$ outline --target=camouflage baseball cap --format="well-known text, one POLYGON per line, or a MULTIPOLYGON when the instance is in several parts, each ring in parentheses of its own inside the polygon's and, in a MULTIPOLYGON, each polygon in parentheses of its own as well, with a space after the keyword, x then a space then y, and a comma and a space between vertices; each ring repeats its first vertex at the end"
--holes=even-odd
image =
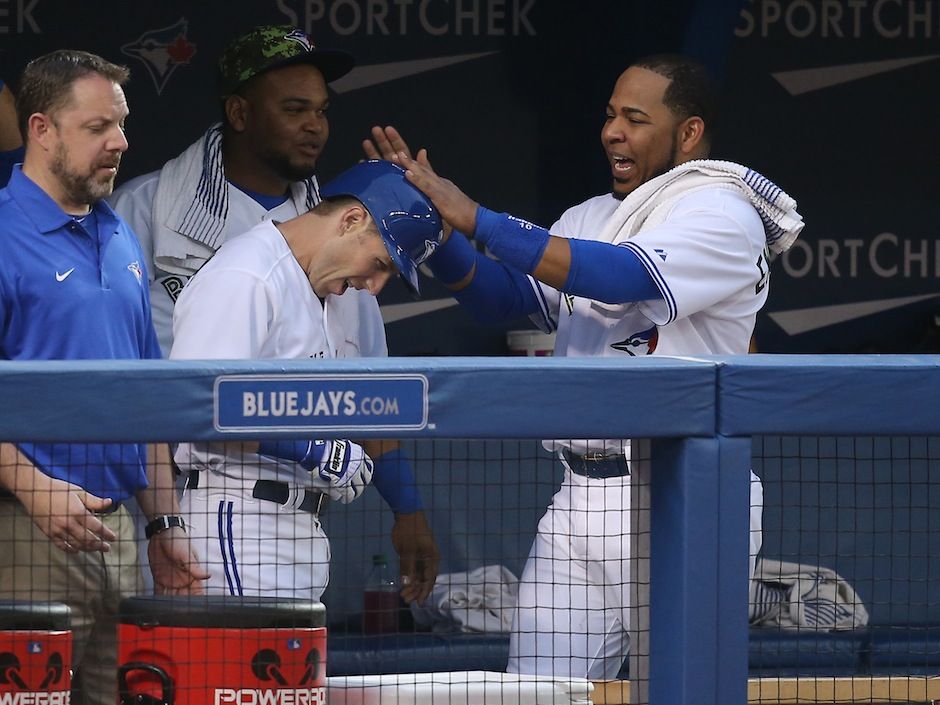
POLYGON ((304 63, 312 65, 319 69, 328 83, 345 75, 353 68, 354 58, 346 51, 318 49, 310 38, 301 30, 290 25, 258 26, 235 39, 227 46, 218 62, 220 95, 224 97, 233 93, 238 86, 254 76, 275 68, 304 63))

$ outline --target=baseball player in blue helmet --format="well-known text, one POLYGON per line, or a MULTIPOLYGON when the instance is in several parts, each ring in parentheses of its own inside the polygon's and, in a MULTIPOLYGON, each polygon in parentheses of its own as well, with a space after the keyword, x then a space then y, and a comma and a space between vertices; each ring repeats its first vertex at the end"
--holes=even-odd
POLYGON ((323 199, 345 195, 355 197, 369 210, 403 281, 415 295, 419 294, 417 269, 434 251, 442 240, 442 223, 437 211, 425 195, 405 179, 404 170, 398 165, 382 160, 369 160, 360 163, 341 174, 321 189, 323 199))
MULTIPOLYGON (((327 359, 359 356, 357 302, 353 290, 376 295, 397 272, 414 292, 418 289, 416 268, 442 240, 441 217, 422 192, 408 182, 402 169, 388 162, 370 161, 355 165, 322 190, 324 200, 310 211, 284 222, 268 220, 222 245, 182 291, 174 310, 174 340, 171 359, 327 359)), ((329 498, 346 504, 358 498, 371 481, 400 482, 402 458, 393 451, 395 468, 389 472, 389 452, 374 461, 361 445, 345 439, 300 438, 296 440, 216 445, 181 443, 175 461, 188 476, 181 504, 193 540, 211 576, 205 588, 209 593, 319 599, 329 580, 329 542, 318 520, 329 498)), ((419 512, 420 502, 413 481, 390 489, 397 516, 419 512)), ((429 570, 436 575, 436 555, 429 570)))

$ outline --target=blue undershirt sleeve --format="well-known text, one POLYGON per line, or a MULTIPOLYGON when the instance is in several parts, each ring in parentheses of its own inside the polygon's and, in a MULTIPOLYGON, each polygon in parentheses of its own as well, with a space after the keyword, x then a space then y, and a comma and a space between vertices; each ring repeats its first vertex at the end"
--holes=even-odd
POLYGON ((477 251, 463 234, 455 230, 446 241, 426 262, 434 275, 444 284, 453 284, 462 280, 476 267, 471 283, 463 289, 452 293, 457 300, 468 309, 477 320, 483 323, 491 323, 526 316, 539 310, 536 297, 528 278, 521 272, 494 260, 477 251))
POLYGON ((571 258, 570 268, 562 291, 582 297, 611 304, 641 301, 660 298, 661 293, 648 271, 634 251, 624 247, 595 241, 571 239, 569 243, 571 258))
POLYGON ((527 316, 539 310, 539 304, 532 286, 527 276, 521 272, 500 262, 493 260, 478 252, 476 272, 470 284, 463 289, 452 293, 461 304, 468 308, 477 320, 484 323, 497 322, 527 316))
POLYGON ((400 448, 396 448, 373 459, 374 469, 372 484, 395 514, 406 514, 424 510, 412 463, 400 448))

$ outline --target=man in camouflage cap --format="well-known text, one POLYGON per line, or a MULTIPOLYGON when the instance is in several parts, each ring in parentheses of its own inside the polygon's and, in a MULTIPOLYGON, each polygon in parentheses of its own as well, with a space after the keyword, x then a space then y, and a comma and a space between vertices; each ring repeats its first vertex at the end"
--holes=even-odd
MULTIPOLYGON (((219 60, 218 84, 223 121, 211 126, 196 142, 157 171, 131 180, 115 191, 110 203, 137 234, 149 264, 152 317, 164 356, 169 356, 173 342, 173 313, 176 301, 187 282, 225 241, 241 235, 265 220, 288 221, 306 212, 320 201, 315 165, 330 136, 327 112, 331 99, 326 85, 351 71, 354 59, 344 51, 319 49, 303 31, 290 26, 259 26, 231 41, 219 60)), ((372 440, 361 443, 375 462, 373 483, 394 512, 393 542, 399 552, 405 601, 424 600, 433 585, 437 570, 438 550, 420 504, 412 469, 395 441, 372 440)), ((376 299, 366 291, 350 289, 341 295, 353 315, 338 323, 344 330, 337 340, 337 357, 383 357, 388 355, 384 326, 376 299)), ((225 302, 219 302, 219 316, 226 316, 225 302)))

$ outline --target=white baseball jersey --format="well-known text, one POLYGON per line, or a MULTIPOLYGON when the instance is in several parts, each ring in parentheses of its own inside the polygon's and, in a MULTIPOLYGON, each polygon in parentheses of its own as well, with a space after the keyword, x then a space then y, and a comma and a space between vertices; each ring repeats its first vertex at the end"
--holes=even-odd
MULTIPOLYGON (((341 296, 329 295, 321 302, 280 232, 271 221, 265 221, 245 234, 226 243, 189 283, 179 298, 174 315, 174 342, 170 359, 289 359, 358 357, 360 353, 361 312, 355 290, 349 289, 341 296)), ((235 458, 207 452, 190 444, 181 444, 175 458, 182 469, 206 470, 247 480, 257 479, 283 481, 293 484, 326 487, 326 483, 294 463, 264 458, 255 454, 235 458)))
MULTIPOLYGON (((766 235, 759 215, 744 195, 726 188, 706 188, 679 198, 661 223, 612 244, 631 248, 644 264, 663 296, 656 300, 614 305, 565 294, 531 278, 537 297, 546 302, 545 310, 531 318, 545 331, 557 330, 555 356, 628 357, 651 354, 746 354, 756 317, 767 296, 766 235)), ((566 470, 564 480, 541 521, 520 581, 518 605, 510 639, 509 672, 597 679, 615 679, 628 652, 630 477, 591 479, 566 470)), ((595 197, 567 210, 550 230, 554 235, 597 240, 622 201, 609 194, 595 197)), ((560 439, 543 443, 548 450, 570 449, 577 454, 602 451, 629 454, 629 440, 560 439)), ((751 571, 761 543, 762 485, 751 473, 750 541, 751 571)))
MULTIPOLYGON (((329 295, 321 302, 279 230, 267 220, 246 233, 225 243, 184 289, 175 306, 172 359, 319 359, 358 356, 362 347, 360 336, 363 327, 358 296, 329 295)), ((199 489, 185 491, 181 504, 190 528, 190 534, 212 575, 206 590, 228 594, 251 594, 319 598, 328 581, 329 545, 316 516, 293 509, 308 489, 325 489, 330 485, 297 464, 260 455, 211 452, 201 444, 182 443, 175 454, 176 463, 186 472, 199 471, 199 489), (289 484, 292 500, 287 506, 250 496, 256 480, 274 480, 289 484)))
MULTIPOLYGON (((614 305, 567 295, 532 279, 549 305, 548 311, 535 322, 545 330, 557 329, 555 356, 617 357, 645 355, 746 354, 757 314, 767 299, 768 270, 765 253, 766 237, 760 216, 744 195, 735 190, 717 187, 698 190, 676 201, 662 224, 613 243, 634 250, 663 295, 658 300, 614 305)), ((610 194, 595 197, 566 211, 551 229, 553 234, 587 239, 600 232, 621 202, 610 194)))

